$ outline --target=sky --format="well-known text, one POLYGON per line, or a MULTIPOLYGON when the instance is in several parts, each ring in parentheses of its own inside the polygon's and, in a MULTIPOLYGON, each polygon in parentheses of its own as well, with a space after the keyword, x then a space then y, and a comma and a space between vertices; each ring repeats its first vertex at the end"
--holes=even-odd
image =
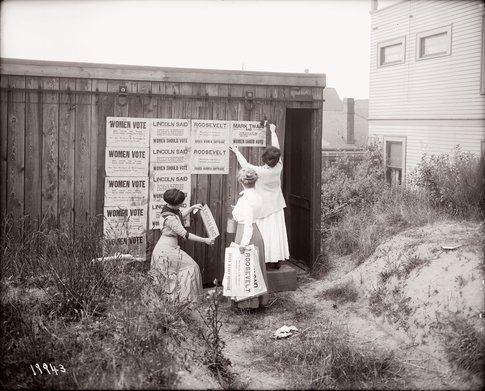
POLYGON ((201 0, 197 1, 139 0, 86 0, 42 1, 5 0, 1 2, 0 57, 45 60, 155 66, 281 72, 297 72, 326 73, 328 87, 334 87, 341 98, 350 97, 362 99, 368 98, 370 34, 370 0, 315 0, 311 1, 201 0))

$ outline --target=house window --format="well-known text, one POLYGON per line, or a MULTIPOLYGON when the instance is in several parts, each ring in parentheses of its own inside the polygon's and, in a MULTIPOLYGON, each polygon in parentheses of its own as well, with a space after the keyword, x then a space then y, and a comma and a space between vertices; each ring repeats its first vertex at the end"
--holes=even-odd
POLYGON ((389 184, 394 185, 400 185, 404 183, 405 173, 405 138, 401 137, 385 137, 384 141, 385 153, 385 163, 386 179, 389 184))
POLYGON ((378 67, 400 64, 404 63, 405 59, 405 37, 402 37, 395 39, 378 43, 378 67))
POLYGON ((417 60, 439 57, 449 55, 451 52, 451 25, 449 26, 443 27, 423 32, 417 34, 417 60))

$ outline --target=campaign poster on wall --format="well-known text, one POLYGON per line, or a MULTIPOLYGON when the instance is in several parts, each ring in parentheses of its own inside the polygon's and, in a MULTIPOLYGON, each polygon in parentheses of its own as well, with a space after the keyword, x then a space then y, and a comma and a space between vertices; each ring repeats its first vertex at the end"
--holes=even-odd
POLYGON ((121 147, 106 147, 105 162, 105 166, 106 176, 148 176, 149 148, 121 147))
POLYGON ((139 206, 147 204, 148 200, 149 181, 147 177, 112 176, 114 177, 105 177, 105 195, 104 206, 114 206, 118 207, 139 206))
POLYGON ((184 119, 156 119, 151 121, 150 146, 150 169, 151 173, 160 174, 178 172, 190 172, 189 161, 190 133, 190 120, 184 119))
POLYGON ((125 238, 109 238, 105 239, 104 244, 104 253, 107 256, 114 254, 129 254, 138 260, 146 260, 146 251, 147 247, 146 234, 125 238))
POLYGON ((150 131, 150 123, 151 119, 120 117, 107 117, 106 122, 106 145, 112 147, 134 147, 145 148, 149 147, 150 131))
POLYGON ((147 206, 146 204, 142 206, 128 207, 104 207, 104 233, 105 237, 110 239, 134 237, 146 234, 147 224, 147 206))
POLYGON ((192 166, 192 173, 197 174, 228 174, 229 170, 229 148, 231 136, 231 125, 230 121, 207 120, 191 120, 192 130, 192 145, 190 153, 192 166))
POLYGON ((259 121, 232 121, 231 124, 232 145, 243 147, 266 147, 266 127, 262 126, 259 121))
MULTIPOLYGON (((150 193, 149 216, 149 229, 160 229, 159 222, 160 216, 163 206, 167 204, 163 199, 163 195, 166 190, 174 188, 181 190, 185 193, 186 197, 181 207, 183 209, 189 207, 191 202, 191 174, 171 173, 173 174, 160 174, 151 176, 150 183, 150 193)), ((187 216, 184 221, 184 225, 189 227, 190 221, 190 216, 187 216)))

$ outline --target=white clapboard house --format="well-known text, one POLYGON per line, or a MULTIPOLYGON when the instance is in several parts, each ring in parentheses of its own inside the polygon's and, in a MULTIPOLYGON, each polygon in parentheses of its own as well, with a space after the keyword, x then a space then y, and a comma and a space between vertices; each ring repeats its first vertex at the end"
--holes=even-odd
POLYGON ((405 183, 407 175, 416 167, 424 153, 428 155, 447 153, 452 154, 456 145, 460 145, 463 150, 479 154, 485 151, 485 92, 484 5, 482 0, 424 0, 378 1, 372 0, 371 5, 371 38, 369 112, 369 141, 381 140, 384 150, 385 162, 388 181, 394 183, 405 183))

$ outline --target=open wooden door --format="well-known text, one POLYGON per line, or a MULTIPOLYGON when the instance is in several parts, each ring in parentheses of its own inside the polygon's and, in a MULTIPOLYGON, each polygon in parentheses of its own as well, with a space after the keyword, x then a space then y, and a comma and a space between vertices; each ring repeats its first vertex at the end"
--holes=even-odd
POLYGON ((312 202, 314 188, 313 169, 312 159, 315 159, 312 132, 312 115, 314 111, 310 109, 287 109, 286 115, 285 138, 285 148, 283 160, 284 165, 283 184, 283 190, 287 206, 285 213, 290 252, 290 257, 310 267, 313 262, 314 231, 312 214, 314 206, 312 202))

